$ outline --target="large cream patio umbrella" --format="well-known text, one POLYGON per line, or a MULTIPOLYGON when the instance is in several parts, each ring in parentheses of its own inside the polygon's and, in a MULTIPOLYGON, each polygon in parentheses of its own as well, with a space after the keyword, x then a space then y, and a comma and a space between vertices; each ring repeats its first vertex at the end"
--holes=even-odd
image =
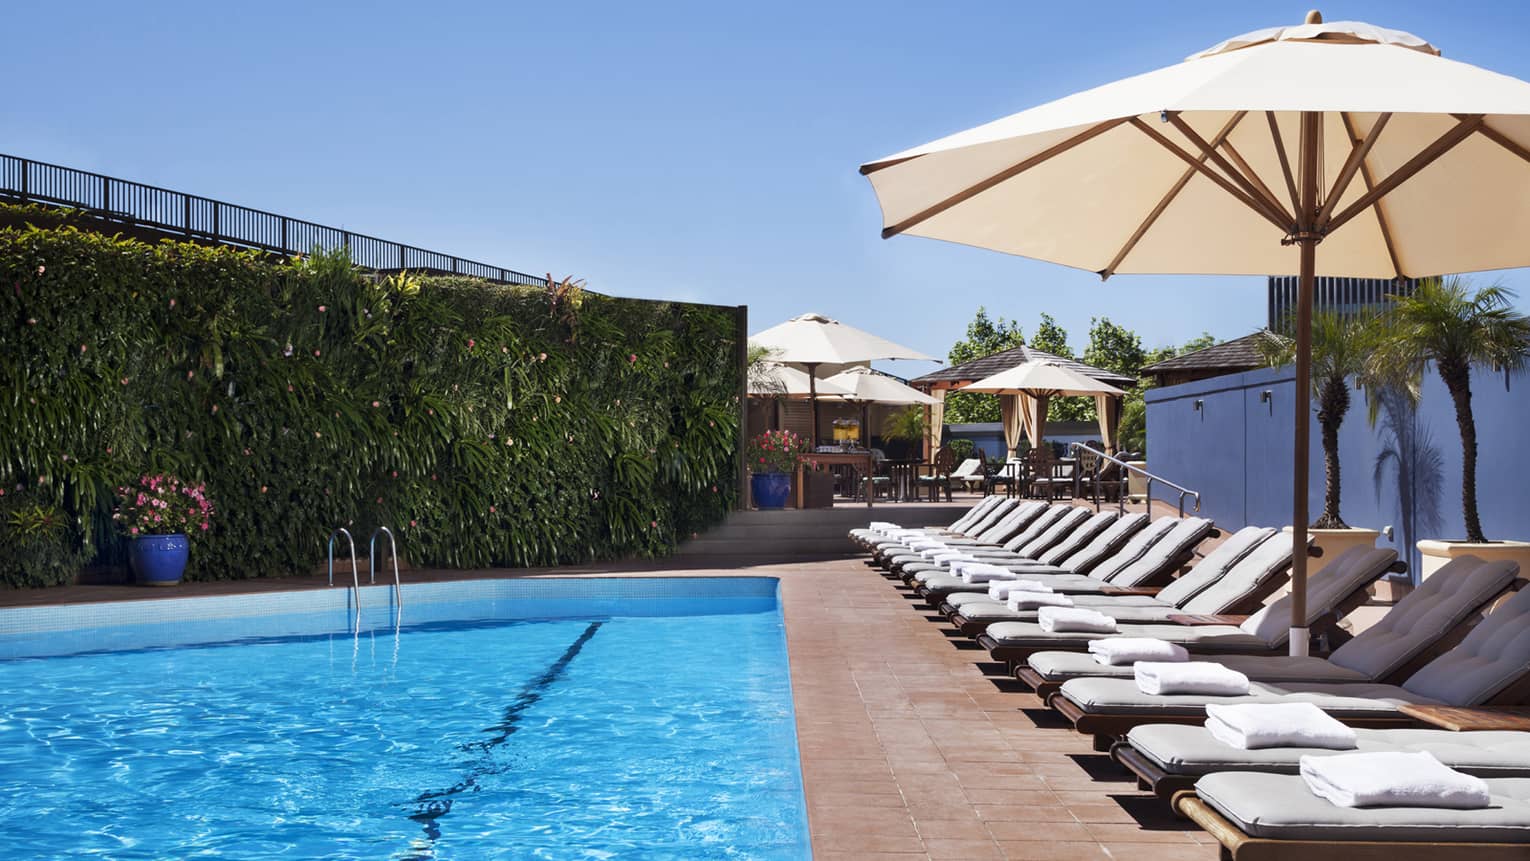
POLYGON ((873 403, 892 405, 918 405, 931 406, 937 402, 934 398, 891 377, 862 366, 856 366, 847 369, 822 381, 823 386, 832 386, 846 391, 839 399, 861 405, 861 421, 862 443, 866 448, 870 448, 869 417, 869 405, 873 403))
POLYGON ((1019 426, 1023 426, 1033 449, 1039 447, 1044 437, 1047 410, 1051 397, 1084 396, 1097 398, 1097 406, 1106 398, 1119 398, 1126 394, 1122 390, 1053 362, 1032 360, 961 387, 958 391, 996 394, 1004 397, 1004 428, 1007 446, 1012 454, 1017 445, 1019 426))
POLYGON ((766 363, 761 375, 764 379, 750 381, 748 391, 749 395, 785 397, 789 399, 804 399, 816 396, 845 396, 851 392, 825 380, 815 381, 804 371, 786 364, 766 363))
POLYGON ((819 314, 810 313, 801 315, 751 336, 750 343, 770 350, 772 359, 780 362, 804 365, 809 381, 809 397, 814 400, 812 414, 812 442, 816 446, 818 437, 818 417, 816 383, 816 370, 820 364, 850 364, 881 359, 933 360, 929 356, 819 314))
MULTIPOLYGON (((1100 273, 1300 274, 1295 384, 1293 529, 1298 547, 1306 545, 1308 502, 1310 320, 1315 275, 1398 278, 1530 265, 1530 119, 1530 83, 1440 57, 1436 48, 1414 35, 1357 22, 1324 23, 1315 11, 1302 26, 1270 28, 1231 39, 1169 67, 1101 86, 863 165, 883 208, 884 237, 908 233, 999 250, 1100 273)), ((1306 652, 1306 555, 1296 554, 1292 580, 1292 653, 1306 652)))

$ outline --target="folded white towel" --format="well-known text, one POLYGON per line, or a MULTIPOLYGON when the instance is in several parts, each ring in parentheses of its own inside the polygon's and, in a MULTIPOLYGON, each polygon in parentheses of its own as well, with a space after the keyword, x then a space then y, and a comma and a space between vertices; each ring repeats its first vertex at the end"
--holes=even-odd
POLYGON ((887 532, 900 529, 899 525, 891 522, 881 521, 872 521, 869 525, 870 530, 878 532, 887 532))
POLYGON ((975 557, 969 553, 957 550, 949 550, 930 557, 931 561, 936 564, 946 564, 958 561, 975 561, 975 557))
POLYGON ((1189 661, 1189 653, 1183 646, 1155 638, 1137 637, 1113 637, 1090 641, 1087 648, 1097 663, 1109 666, 1126 666, 1142 661, 1173 663, 1189 661))
POLYGON ((1314 794, 1342 807, 1390 806, 1471 809, 1489 807, 1492 801, 1486 781, 1444 766, 1430 752, 1377 752, 1322 756, 1303 755, 1299 760, 1300 775, 1314 794))
POLYGON ((1026 591, 1034 593, 1054 593, 1052 587, 1036 581, 1026 580, 994 580, 989 583, 988 592, 991 597, 1003 601, 1016 591, 1026 591))
POLYGON ((945 549, 947 545, 943 542, 930 539, 918 539, 906 545, 912 552, 919 552, 929 549, 945 549))
POLYGON ((1071 607, 1041 607, 1038 612, 1039 625, 1043 631, 1051 633, 1071 632, 1094 633, 1117 633, 1116 621, 1111 617, 1090 609, 1071 607))
POLYGON ((1282 747, 1318 748, 1350 751, 1358 746, 1356 732, 1311 703, 1256 703, 1233 705, 1208 704, 1206 708, 1208 716, 1205 726, 1214 738, 1235 748, 1247 750, 1282 747))
POLYGON ((1009 609, 1017 611, 1038 609, 1044 607, 1074 607, 1074 601, 1070 597, 1063 595, 1022 590, 1014 590, 1007 596, 1006 603, 1009 609))
POLYGON ((1246 675, 1214 662, 1144 662, 1133 664, 1136 684, 1142 692, 1151 695, 1166 695, 1177 694, 1230 696, 1243 695, 1249 693, 1249 681, 1246 675))
POLYGON ((998 579, 1013 579, 1013 574, 1006 569, 996 565, 978 562, 962 562, 957 564, 961 565, 961 576, 965 583, 978 584, 985 583, 998 579))

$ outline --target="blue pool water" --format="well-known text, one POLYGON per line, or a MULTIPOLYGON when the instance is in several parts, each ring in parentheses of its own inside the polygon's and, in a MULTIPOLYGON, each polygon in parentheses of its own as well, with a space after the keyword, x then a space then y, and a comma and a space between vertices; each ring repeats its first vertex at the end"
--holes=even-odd
MULTIPOLYGON (((134 625, 19 633, 0 618, 0 654, 37 652, 37 643, 54 642, 70 655, 0 659, 0 821, 7 823, 4 857, 225 858, 806 858, 809 854, 782 622, 772 588, 764 601, 761 581, 648 579, 654 588, 638 599, 587 594, 591 581, 544 581, 546 593, 489 594, 484 583, 406 589, 400 627, 385 606, 364 613, 359 627, 349 608, 198 619, 182 600, 134 625), (220 625, 239 632, 236 642, 162 645, 220 625)), ((361 605, 388 600, 382 590, 367 590, 361 605)))

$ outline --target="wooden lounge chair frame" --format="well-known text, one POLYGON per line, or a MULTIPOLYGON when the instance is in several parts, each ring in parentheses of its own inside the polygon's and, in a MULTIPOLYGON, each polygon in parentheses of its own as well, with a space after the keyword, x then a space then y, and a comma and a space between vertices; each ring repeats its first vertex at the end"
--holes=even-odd
POLYGON ((1176 812, 1194 822, 1220 843, 1220 857, 1226 861, 1446 861, 1522 861, 1530 856, 1530 845, 1498 843, 1384 841, 1328 841, 1261 838, 1250 836, 1192 792, 1180 792, 1171 803, 1176 812))

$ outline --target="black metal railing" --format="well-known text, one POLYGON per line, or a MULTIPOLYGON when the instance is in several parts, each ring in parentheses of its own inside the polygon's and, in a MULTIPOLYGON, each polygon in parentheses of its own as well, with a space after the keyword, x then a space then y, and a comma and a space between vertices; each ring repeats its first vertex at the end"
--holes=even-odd
MULTIPOLYGON (((1098 457, 1099 466, 1108 461, 1123 470, 1123 480, 1134 474, 1144 478, 1144 500, 1151 512, 1152 489, 1155 482, 1177 492, 1179 517, 1184 518, 1186 495, 1193 497, 1193 510, 1199 513, 1201 505, 1201 494, 1149 472, 1135 465, 1085 443, 1075 442, 1069 445, 1076 456, 1080 452, 1088 452, 1098 457)), ((1094 500, 1097 511, 1100 507, 1100 497, 1098 493, 1100 483, 1098 473, 1093 478, 1093 484, 1096 489, 1094 500)), ((1121 513, 1125 513, 1125 505, 1128 494, 1124 486, 1118 496, 1121 513)), ((1075 468, 1075 480, 1076 484, 1081 474, 1079 470, 1075 468)))
POLYGON ((285 256, 344 248, 356 266, 380 271, 407 270, 466 275, 504 284, 545 285, 546 278, 259 210, 70 168, 0 153, 0 199, 73 208, 93 218, 190 239, 264 251, 285 256))

